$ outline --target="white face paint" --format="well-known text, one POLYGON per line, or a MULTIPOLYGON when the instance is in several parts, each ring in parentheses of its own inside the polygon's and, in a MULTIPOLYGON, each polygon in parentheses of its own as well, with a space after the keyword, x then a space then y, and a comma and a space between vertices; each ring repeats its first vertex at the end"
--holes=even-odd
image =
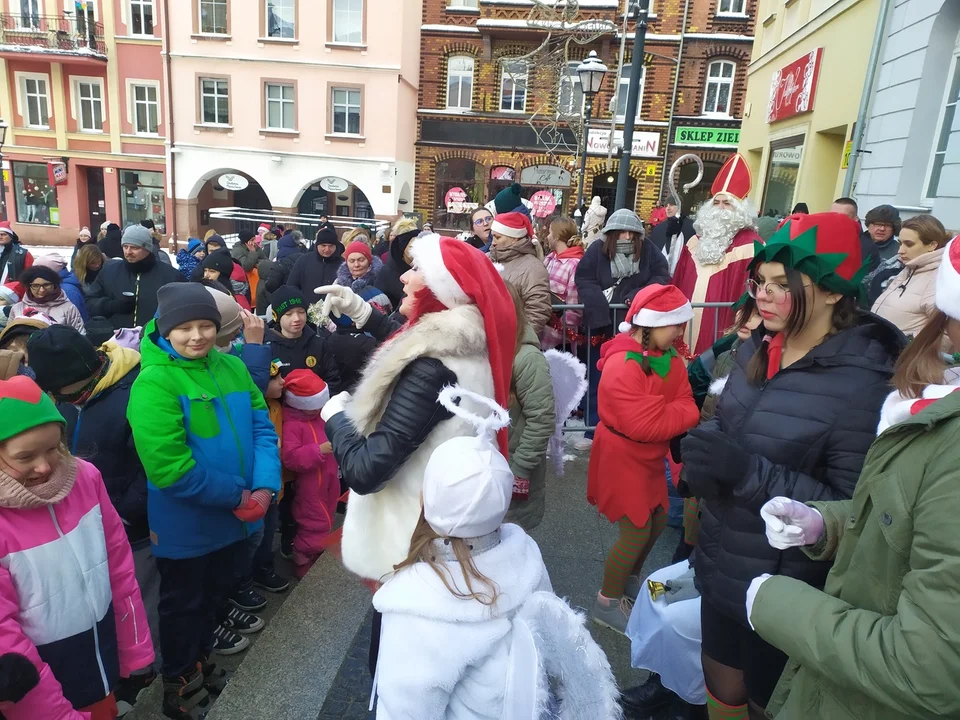
POLYGON ((694 225, 700 242, 692 254, 697 263, 701 265, 715 265, 721 262, 734 237, 741 229, 754 226, 756 218, 741 202, 731 196, 724 194, 723 201, 719 203, 709 202, 704 204, 698 212, 694 225))

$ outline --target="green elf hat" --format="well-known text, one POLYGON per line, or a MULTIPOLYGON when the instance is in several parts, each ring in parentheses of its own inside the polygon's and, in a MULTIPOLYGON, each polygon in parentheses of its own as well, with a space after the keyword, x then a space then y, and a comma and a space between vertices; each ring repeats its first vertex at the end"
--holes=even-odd
POLYGON ((59 423, 65 426, 66 422, 57 409, 53 401, 33 380, 26 376, 16 376, 7 381, 0 381, 0 415, 4 420, 0 425, 0 443, 30 429, 50 423, 59 423))
POLYGON ((860 240, 860 228, 858 223, 843 214, 829 212, 807 215, 793 215, 786 218, 778 229, 765 244, 759 242, 755 243, 755 255, 749 267, 751 275, 759 264, 766 262, 779 262, 807 275, 818 285, 830 291, 857 298, 862 292, 862 281, 867 271, 862 254, 860 240))

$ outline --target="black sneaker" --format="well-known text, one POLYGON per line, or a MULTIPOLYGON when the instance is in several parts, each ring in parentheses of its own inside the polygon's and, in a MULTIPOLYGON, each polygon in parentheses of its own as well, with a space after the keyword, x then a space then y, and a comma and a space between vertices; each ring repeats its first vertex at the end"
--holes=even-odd
POLYGON ((267 599, 255 591, 251 587, 237 592, 230 599, 230 603, 241 610, 249 613, 263 609, 267 604, 267 599))
POLYGON ((256 633, 263 629, 264 625, 264 621, 259 617, 236 608, 230 608, 225 619, 223 620, 222 625, 226 629, 243 635, 256 633))
POLYGON ((293 555, 293 538, 287 539, 281 538, 280 553, 281 557, 288 560, 292 559, 293 555))
POLYGON ((210 707, 210 696, 203 686, 203 676, 197 669, 188 675, 175 678, 163 678, 163 698, 162 709, 163 715, 174 720, 204 720, 210 707))
POLYGON ((262 590, 273 593, 283 593, 289 588, 290 582, 272 570, 258 574, 254 579, 254 585, 262 590))
POLYGON ((121 678, 114 692, 118 708, 118 718, 126 715, 133 707, 141 697, 145 690, 150 686, 157 676, 153 671, 148 674, 142 674, 132 675, 128 678, 121 678))
POLYGON ((223 625, 219 625, 214 632, 214 642, 213 651, 222 655, 232 655, 244 651, 249 647, 250 643, 249 639, 228 628, 223 625))

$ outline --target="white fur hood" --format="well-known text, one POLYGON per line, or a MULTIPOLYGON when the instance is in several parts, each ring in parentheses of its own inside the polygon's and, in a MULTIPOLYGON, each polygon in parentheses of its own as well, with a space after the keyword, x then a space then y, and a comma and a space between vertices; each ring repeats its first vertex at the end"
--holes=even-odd
MULTIPOLYGON (((473 558, 478 571, 486 577, 495 578, 499 598, 492 608, 470 599, 458 598, 449 591, 436 571, 425 563, 418 563, 391 576, 373 597, 374 607, 382 613, 407 613, 429 619, 451 622, 482 622, 512 614, 530 595, 539 590, 551 590, 551 584, 537 543, 515 524, 502 525, 500 544, 473 558)), ((459 592, 466 592, 466 585, 458 563, 452 561, 444 563, 449 571, 448 580, 459 592)))
POLYGON ((877 433, 879 435, 887 429, 908 419, 920 409, 930 403, 922 402, 940 399, 960 388, 960 368, 951 368, 946 371, 943 384, 926 386, 920 398, 905 398, 897 391, 892 392, 887 398, 882 406, 877 433))

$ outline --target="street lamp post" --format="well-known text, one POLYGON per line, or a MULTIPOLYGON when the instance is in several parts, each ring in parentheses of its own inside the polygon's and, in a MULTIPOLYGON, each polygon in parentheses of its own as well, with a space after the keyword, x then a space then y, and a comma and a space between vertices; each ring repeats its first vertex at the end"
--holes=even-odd
POLYGON ((626 194, 629 181, 634 129, 639 98, 639 84, 643 70, 642 65, 648 17, 647 7, 636 1, 630 10, 636 21, 628 95, 626 104, 622 151, 619 170, 614 211, 626 208, 626 194))
POLYGON ((6 133, 9 126, 4 120, 0 119, 0 215, 2 215, 2 220, 7 221, 7 216, 5 186, 4 176, 2 169, 2 149, 5 142, 6 133))
POLYGON ((581 155, 581 163, 576 206, 576 213, 580 226, 583 221, 583 201, 586 166, 587 148, 590 122, 592 115, 594 98, 601 89, 603 81, 608 69, 600 59, 595 51, 591 51, 588 56, 576 69, 580 82, 581 89, 585 98, 585 106, 583 140, 581 155))

